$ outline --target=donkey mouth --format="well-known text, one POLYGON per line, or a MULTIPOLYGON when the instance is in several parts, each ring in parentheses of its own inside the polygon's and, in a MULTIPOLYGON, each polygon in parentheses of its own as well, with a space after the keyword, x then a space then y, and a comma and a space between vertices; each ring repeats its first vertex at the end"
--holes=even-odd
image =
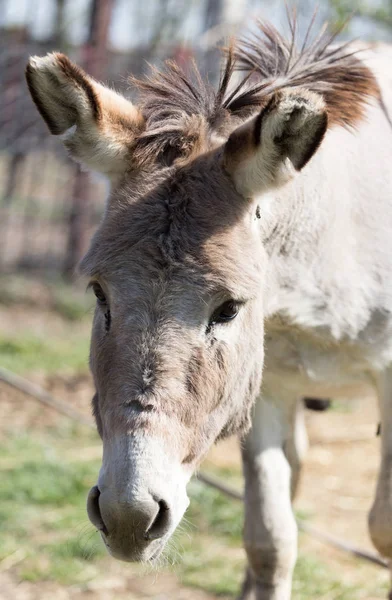
POLYGON ((163 541, 160 541, 160 543, 158 543, 158 547, 156 549, 152 549, 152 552, 150 556, 147 560, 149 562, 153 562, 159 558, 163 551, 165 544, 163 541))
POLYGON ((87 512, 90 520, 93 525, 106 537, 108 536, 108 531, 106 526, 103 520, 99 504, 99 498, 101 493, 97 485, 91 488, 91 489, 88 495, 87 504, 87 512))
POLYGON ((127 532, 125 527, 119 534, 119 528, 107 526, 105 522, 106 517, 103 516, 104 508, 102 502, 102 492, 96 484, 89 492, 87 502, 87 510, 89 518, 92 523, 100 533, 102 539, 109 554, 118 560, 129 562, 154 562, 161 554, 170 535, 168 526, 170 522, 168 519, 169 509, 163 502, 155 503, 158 508, 158 517, 153 519, 152 523, 146 531, 143 536, 131 530, 127 532))
POLYGON ((101 537, 109 554, 114 558, 123 562, 127 562, 154 563, 159 558, 163 551, 166 543, 162 540, 156 540, 143 550, 129 552, 129 553, 123 550, 117 550, 110 545, 110 537, 108 538, 101 530, 101 537))

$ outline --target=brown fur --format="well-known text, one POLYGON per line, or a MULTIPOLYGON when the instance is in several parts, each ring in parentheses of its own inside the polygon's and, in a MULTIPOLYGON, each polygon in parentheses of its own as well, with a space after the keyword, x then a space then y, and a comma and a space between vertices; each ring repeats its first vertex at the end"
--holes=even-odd
POLYGON ((53 53, 44 58, 31 58, 26 69, 26 77, 29 89, 36 106, 52 133, 57 135, 66 133, 64 144, 72 157, 96 170, 103 172, 113 179, 132 165, 132 154, 135 138, 144 128, 143 118, 139 110, 123 97, 95 81, 63 54, 53 53), (74 132, 68 132, 73 126, 74 132))
MULTIPOLYGON (((185 483, 214 441, 235 433, 241 435, 250 430, 252 405, 260 390, 264 360, 264 321, 266 301, 274 283, 271 271, 273 242, 276 246, 292 224, 282 219, 283 227, 269 233, 272 200, 262 204, 263 193, 281 188, 312 158, 329 124, 352 127, 363 117, 365 105, 379 93, 373 77, 345 45, 339 49, 327 48, 333 38, 321 36, 309 43, 310 30, 300 51, 295 50, 295 24, 288 42, 269 26, 261 26, 262 36, 256 43, 246 41, 230 51, 217 91, 202 79, 195 65, 189 77, 173 62, 136 84, 140 92, 139 108, 94 81, 62 55, 32 58, 26 74, 33 98, 53 133, 65 132, 65 144, 80 162, 109 176, 112 190, 102 221, 80 268, 91 279, 97 298, 91 345, 90 363, 97 391, 92 407, 104 445, 103 464, 98 482, 87 500, 90 519, 101 530, 113 555, 127 560, 156 557, 156 539, 164 543, 186 506, 185 483), (247 71, 237 86, 230 90, 236 61, 247 71), (259 78, 251 81, 257 70, 259 78)), ((302 220, 302 199, 296 198, 294 224, 302 220)), ((276 200, 274 210, 288 211, 276 200)), ((261 564, 258 547, 254 566, 261 564)), ((291 202, 290 189, 283 201, 291 202)), ((304 377, 300 361, 298 371, 304 377)), ((286 426, 279 435, 286 436, 286 426)))
MULTIPOLYGON (((187 340, 183 323, 192 322, 195 301, 207 294, 225 298, 254 296, 260 275, 258 266, 246 263, 250 251, 247 232, 242 220, 249 204, 236 192, 228 175, 223 177, 214 152, 200 157, 184 167, 149 173, 149 184, 145 173, 138 174, 113 194, 104 223, 97 233, 81 267, 86 274, 101 282, 109 281, 124 305, 114 307, 110 332, 106 333, 101 309, 97 307, 91 357, 91 364, 100 398, 94 400, 94 412, 100 424, 102 411, 106 414, 115 397, 117 409, 110 412, 114 429, 150 429, 158 417, 161 434, 173 439, 173 423, 178 423, 183 462, 191 462, 201 457, 213 439, 249 428, 254 389, 259 383, 259 365, 252 378, 252 390, 248 386, 248 376, 233 382, 227 371, 234 373, 234 367, 224 345, 215 341, 212 332, 207 347, 196 339, 187 340), (134 314, 131 345, 128 337, 130 332, 123 325, 126 314, 134 314), (182 352, 178 352, 179 339, 176 326, 171 324, 175 314, 179 320, 182 352), (166 428, 164 418, 169 419, 170 427, 166 428), (137 296, 144 298, 141 307, 137 296), (148 371, 148 386, 144 379, 148 371)), ((262 331, 262 323, 257 323, 253 329, 260 332, 253 341, 256 348, 262 331)), ((246 352, 241 366, 246 371, 246 352)), ((263 348, 255 349, 258 356, 263 348)))
POLYGON ((91 363, 99 394, 94 400, 94 411, 102 434, 106 430, 101 408, 112 406, 107 418, 122 426, 150 427, 155 414, 177 420, 187 441, 184 447, 185 456, 199 457, 213 439, 248 427, 251 402, 260 379, 261 357, 253 371, 231 380, 231 373, 245 373, 250 346, 258 357, 262 328, 252 310, 254 338, 246 340, 245 360, 234 366, 233 355, 211 335, 207 346, 194 338, 184 339, 182 354, 176 351, 178 343, 177 323, 190 323, 199 297, 250 300, 258 295, 264 254, 253 260, 246 220, 249 203, 237 190, 228 165, 247 161, 263 143, 263 123, 278 112, 284 98, 292 113, 279 137, 272 140, 276 151, 264 181, 272 180, 281 160, 289 156, 298 170, 304 166, 322 139, 327 123, 322 95, 328 111, 330 125, 353 126, 361 118, 368 99, 379 94, 374 78, 346 45, 330 49, 334 36, 322 35, 310 42, 310 28, 301 50, 295 50, 296 26, 292 19, 292 37, 287 42, 271 25, 260 25, 261 36, 254 41, 245 41, 229 49, 218 90, 203 80, 195 64, 188 75, 172 61, 161 71, 153 68, 150 76, 140 81, 133 80, 140 93, 139 108, 94 81, 64 55, 54 54, 45 59, 33 59, 25 71, 33 100, 53 133, 62 133, 75 124, 77 129, 65 142, 73 155, 93 167, 117 175, 105 218, 82 265, 83 270, 122 300, 123 306, 111 306, 104 311, 96 309, 91 363), (295 129, 296 117, 307 104, 316 106, 321 103, 308 139, 302 140, 304 152, 297 156, 302 144, 295 129), (132 308, 136 313, 130 345, 128 330, 123 324, 132 308), (235 68, 240 67, 246 72, 236 87, 231 87, 235 68), (255 71, 260 75, 256 81, 251 81, 255 71), (113 398, 118 405, 118 413, 113 407, 113 398), (223 156, 222 146, 228 140, 223 156))
MULTIPOLYGON (((59 53, 55 53, 56 61, 65 78, 67 78, 72 85, 81 89, 86 95, 95 121, 98 122, 102 119, 102 112, 97 92, 94 89, 93 85, 82 69, 73 63, 63 54, 59 53)), ((47 106, 47 99, 43 97, 36 88, 35 81, 35 70, 30 62, 28 63, 25 73, 29 90, 38 110, 48 126, 51 133, 55 135, 64 133, 64 127, 59 127, 55 118, 53 118, 52 112, 47 106)), ((76 114, 72 107, 68 107, 69 119, 69 127, 75 122, 76 114)))
POLYGON ((81 68, 76 65, 69 60, 68 57, 61 53, 57 53, 57 61, 65 76, 77 86, 84 90, 90 104, 92 111, 94 120, 98 122, 102 119, 102 110, 97 91, 92 83, 81 68))
POLYGON ((363 117, 366 106, 371 98, 381 99, 380 92, 375 76, 359 59, 350 44, 333 45, 338 31, 331 35, 323 32, 311 41, 312 22, 307 32, 302 47, 298 50, 296 46, 296 21, 291 17, 291 39, 286 39, 270 24, 259 23, 260 35, 251 40, 246 38, 228 49, 225 67, 217 91, 202 78, 195 63, 187 75, 176 63, 168 61, 163 71, 153 68, 150 76, 142 80, 132 78, 131 82, 140 90, 140 108, 146 120, 146 129, 137 142, 135 154, 143 162, 152 158, 169 165, 177 158, 194 152, 195 147, 205 151, 214 136, 225 137, 244 120, 266 106, 272 95, 283 89, 303 87, 322 96, 327 106, 329 127, 336 125, 353 128, 363 117), (230 86, 235 69, 239 69, 246 74, 233 90, 230 86), (197 114, 199 121, 199 131, 191 126, 197 114))
MULTIPOLYGON (((381 96, 378 84, 373 74, 358 58, 359 51, 355 51, 350 43, 334 44, 335 38, 341 30, 337 30, 332 35, 323 30, 312 40, 312 21, 305 36, 301 49, 296 48, 296 19, 294 13, 290 18, 291 38, 286 40, 271 24, 259 22, 259 34, 252 39, 243 39, 234 52, 241 69, 251 73, 256 73, 261 81, 254 84, 247 93, 256 97, 265 97, 272 92, 287 87, 304 87, 323 96, 328 110, 329 126, 338 125, 346 127, 354 127, 363 117, 367 102, 373 97, 380 101, 381 96)), ((246 94, 238 99, 239 104, 247 102, 246 94)))
MULTIPOLYGON (((140 80, 130 79, 139 91, 139 110, 119 96, 115 96, 87 75, 62 54, 54 54, 59 69, 71 85, 84 91, 97 126, 108 138, 122 144, 130 166, 157 163, 169 166, 174 162, 192 159, 228 137, 237 126, 266 106, 272 97, 281 90, 289 88, 304 88, 322 96, 327 106, 329 127, 336 125, 354 127, 363 117, 366 105, 372 97, 381 100, 378 84, 372 73, 357 57, 357 53, 347 44, 331 46, 337 36, 323 32, 311 41, 312 22, 300 50, 296 46, 296 23, 294 15, 291 19, 291 39, 285 39, 271 24, 259 23, 260 34, 253 39, 246 39, 229 48, 220 83, 217 90, 201 77, 195 63, 187 74, 176 63, 168 61, 163 71, 152 67, 150 76, 140 80), (239 83, 232 89, 233 72, 239 68, 244 74, 239 83)), ((29 63, 26 69, 27 84, 34 101, 52 133, 62 133, 75 122, 75 109, 71 104, 68 108, 67 122, 59 126, 51 112, 58 101, 57 94, 53 101, 38 92, 34 80, 35 71, 29 63)), ((70 139, 68 145, 72 155, 84 155, 77 139, 70 139)))
MULTIPOLYGON (((132 161, 140 166, 113 191, 105 219, 82 263, 82 271, 101 282, 108 281, 127 305, 117 308, 108 336, 104 331, 104 322, 98 310, 94 327, 92 366, 99 392, 99 401, 95 401, 95 413, 106 412, 114 397, 121 403, 110 413, 114 428, 151 428, 157 416, 162 434, 172 438, 172 429, 165 429, 164 415, 170 423, 177 422, 184 463, 200 459, 211 440, 244 430, 249 426, 252 401, 257 391, 261 375, 259 367, 242 379, 237 374, 247 367, 232 364, 234 356, 212 338, 207 347, 182 336, 180 355, 176 349, 178 342, 175 326, 161 328, 159 322, 171 322, 178 297, 182 297, 181 324, 191 317, 195 301, 187 297, 187 286, 194 294, 231 298, 251 298, 260 284, 262 258, 249 263, 248 232, 243 226, 248 204, 236 191, 229 173, 222 168, 220 145, 237 128, 226 149, 226 155, 234 144, 233 156, 251 154, 260 143, 261 122, 278 106, 283 94, 300 97, 306 104, 308 91, 300 88, 298 79, 290 74, 274 83, 250 83, 246 76, 230 94, 228 89, 235 67, 235 54, 240 57, 240 49, 230 50, 217 92, 202 79, 195 64, 189 77, 175 63, 168 63, 163 71, 153 69, 150 78, 135 82, 140 92, 139 108, 145 123, 145 130, 136 137, 132 161), (122 325, 127 313, 136 309, 131 346, 128 341, 129 332, 122 325), (256 126, 243 125, 245 140, 241 139, 241 122, 254 114, 256 126), (236 371, 236 382, 229 375, 236 371), (118 353, 116 347, 128 349, 118 353)), ((357 76, 358 60, 342 54, 336 64, 327 66, 322 58, 318 72, 316 59, 308 60, 301 76, 302 86, 307 70, 308 87, 319 92, 323 86, 331 123, 331 110, 354 92, 352 83, 357 76), (341 93, 341 101, 331 99, 341 93)), ((249 356, 249 343, 259 355, 260 326, 255 320, 253 341, 248 339, 244 356, 249 356)), ((368 99, 364 92, 357 100, 357 115, 368 99)), ((315 149, 312 145, 298 168, 304 165, 315 149)), ((354 125, 345 115, 340 118, 339 124, 354 125)), ((321 122, 323 131, 314 139, 319 143, 327 123, 326 119, 321 122)), ((287 71, 287 64, 281 59, 280 70, 287 71)))

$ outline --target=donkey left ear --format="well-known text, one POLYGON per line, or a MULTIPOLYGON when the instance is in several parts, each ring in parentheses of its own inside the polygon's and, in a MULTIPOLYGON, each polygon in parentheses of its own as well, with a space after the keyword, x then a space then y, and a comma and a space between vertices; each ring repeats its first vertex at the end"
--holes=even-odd
POLYGON ((235 130, 229 137, 224 150, 224 166, 234 180, 237 188, 244 195, 252 195, 272 187, 277 187, 288 181, 293 171, 292 166, 297 171, 301 170, 311 158, 319 146, 327 129, 328 119, 324 101, 319 95, 302 89, 285 89, 274 94, 268 103, 259 114, 235 130))
POLYGON ((131 164, 131 155, 136 137, 144 127, 144 120, 138 109, 129 101, 119 94, 95 81, 65 55, 58 53, 53 53, 43 57, 31 57, 26 69, 26 77, 30 93, 41 115, 53 135, 64 134, 63 141, 70 154, 73 158, 87 167, 102 173, 112 179, 118 178, 131 164))

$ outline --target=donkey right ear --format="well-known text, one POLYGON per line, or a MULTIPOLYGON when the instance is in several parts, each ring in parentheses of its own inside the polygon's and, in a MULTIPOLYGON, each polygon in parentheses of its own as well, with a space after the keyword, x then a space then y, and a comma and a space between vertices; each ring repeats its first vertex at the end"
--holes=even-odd
POLYGON ((63 141, 71 156, 80 163, 113 179, 121 175, 131 165, 131 152, 137 135, 144 128, 144 120, 138 109, 122 96, 98 83, 72 62, 64 54, 53 53, 43 57, 31 57, 26 68, 26 78, 31 96, 51 133, 55 135, 64 134, 63 141))
POLYGON ((295 89, 285 88, 273 95, 268 103, 258 115, 236 129, 230 136, 224 148, 224 167, 233 179, 238 190, 243 194, 250 197, 267 189, 279 187, 288 181, 296 171, 300 171, 312 157, 322 141, 327 129, 328 122, 326 106, 321 96, 300 88, 295 89))

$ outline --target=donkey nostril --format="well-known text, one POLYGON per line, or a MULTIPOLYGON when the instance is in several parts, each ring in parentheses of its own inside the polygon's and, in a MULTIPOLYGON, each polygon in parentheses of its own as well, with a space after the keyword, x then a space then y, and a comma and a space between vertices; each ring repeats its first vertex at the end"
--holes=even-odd
POLYGON ((98 487, 94 486, 90 491, 88 495, 87 504, 87 511, 89 519, 96 528, 107 536, 108 535, 108 531, 102 518, 100 509, 99 504, 100 491, 98 487))
MULTIPOLYGON (((155 408, 153 404, 146 404, 142 402, 139 400, 134 399, 129 402, 128 405, 130 407, 138 413, 147 412, 152 412, 155 408)), ((144 388, 143 390, 143 394, 145 392, 144 388)))
POLYGON ((170 508, 164 500, 159 500, 161 501, 157 501, 158 508, 154 519, 152 523, 149 527, 145 534, 145 539, 150 541, 161 538, 168 531, 171 519, 170 508))

